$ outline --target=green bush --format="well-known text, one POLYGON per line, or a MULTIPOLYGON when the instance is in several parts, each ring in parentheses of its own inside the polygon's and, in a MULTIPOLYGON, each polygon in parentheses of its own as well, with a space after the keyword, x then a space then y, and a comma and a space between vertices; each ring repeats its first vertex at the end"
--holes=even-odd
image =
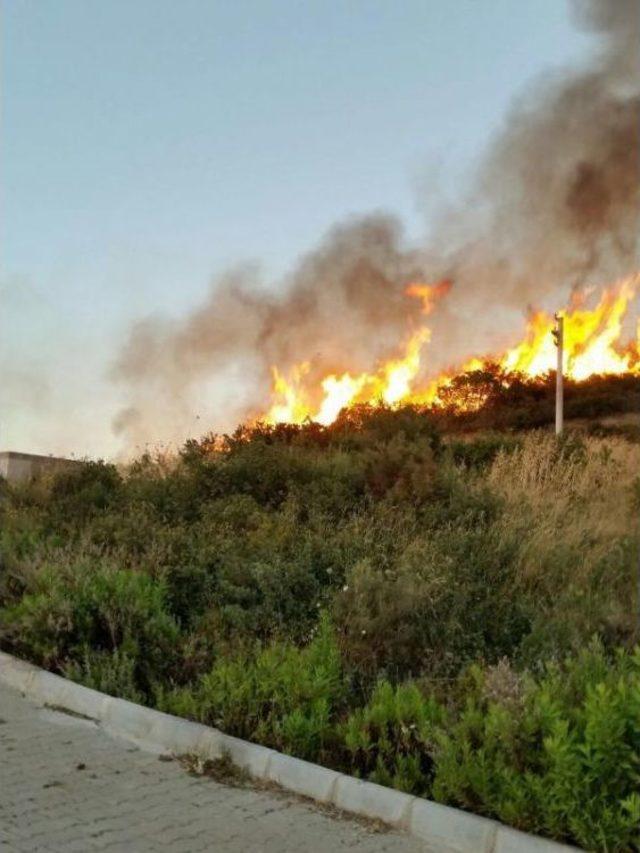
POLYGON ((120 652, 135 661, 138 684, 144 691, 155 678, 167 672, 175 656, 179 636, 177 626, 166 609, 166 590, 164 584, 142 574, 119 569, 103 559, 85 556, 66 565, 52 564, 44 567, 36 574, 30 590, 24 594, 20 601, 0 612, 3 641, 12 649, 48 667, 61 670, 75 659, 85 659, 87 649, 98 652, 120 652))
POLYGON ((194 687, 158 692, 158 705, 163 710, 187 715, 241 737, 250 739, 305 758, 319 760, 331 749, 334 736, 333 717, 345 702, 346 688, 339 653, 329 623, 325 620, 321 624, 317 635, 308 646, 301 648, 286 643, 276 643, 255 652, 241 652, 222 658, 194 687))
POLYGON ((69 520, 76 522, 103 511, 116 503, 119 497, 123 480, 114 465, 100 461, 87 461, 73 464, 54 474, 50 486, 51 494, 49 506, 59 524, 69 520))
POLYGON ((4 512, 0 501, 0 608, 18 601, 27 589, 28 579, 34 572, 34 564, 43 548, 42 531, 38 519, 30 513, 18 513, 10 506, 6 507, 4 512))
POLYGON ((530 618, 526 600, 513 594, 518 539, 493 528, 479 527, 474 521, 468 528, 461 519, 457 525, 452 524, 417 535, 413 534, 406 543, 398 540, 399 551, 389 566, 370 558, 359 561, 347 572, 345 586, 334 601, 333 614, 343 638, 346 657, 352 664, 373 676, 382 671, 395 680, 413 675, 452 675, 468 662, 481 657, 491 661, 517 651, 530 629, 530 618))
POLYGON ((514 436, 502 433, 485 433, 478 436, 474 436, 465 440, 455 439, 448 442, 447 448, 454 462, 458 465, 462 465, 469 468, 483 468, 492 462, 499 453, 509 452, 520 446, 520 440, 514 436))
POLYGON ((349 755, 352 770, 361 777, 414 794, 429 795, 434 771, 434 749, 436 734, 445 719, 445 712, 436 700, 423 694, 415 684, 408 683, 395 687, 385 681, 379 684, 365 707, 354 711, 342 728, 344 742, 349 755))
POLYGON ((483 673, 476 668, 465 696, 465 705, 457 720, 438 736, 433 794, 442 801, 492 816, 517 827, 576 842, 590 850, 633 850, 640 844, 640 647, 631 655, 620 654, 610 662, 598 645, 559 666, 552 666, 537 682, 529 677, 518 678, 507 666, 483 673))
POLYGON ((137 674, 138 661, 129 654, 117 648, 113 651, 95 652, 87 646, 77 659, 69 661, 61 667, 65 676, 96 690, 134 702, 143 703, 146 699, 145 694, 139 689, 137 674))

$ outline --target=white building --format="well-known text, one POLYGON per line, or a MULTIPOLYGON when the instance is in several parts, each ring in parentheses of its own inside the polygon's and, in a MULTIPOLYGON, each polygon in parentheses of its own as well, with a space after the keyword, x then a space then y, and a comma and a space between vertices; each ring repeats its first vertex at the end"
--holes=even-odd
POLYGON ((58 469, 70 465, 77 464, 75 461, 57 457, 9 451, 0 452, 0 476, 13 483, 26 481, 46 471, 58 469))

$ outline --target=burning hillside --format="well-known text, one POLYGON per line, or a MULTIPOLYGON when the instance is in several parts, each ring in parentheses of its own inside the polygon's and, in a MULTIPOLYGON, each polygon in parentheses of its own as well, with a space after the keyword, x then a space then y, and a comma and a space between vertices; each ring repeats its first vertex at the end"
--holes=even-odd
POLYGON ((566 314, 566 374, 579 380, 600 373, 638 372, 638 342, 633 323, 640 265, 640 21, 638 0, 576 0, 577 23, 596 36, 596 47, 586 64, 547 76, 518 99, 481 160, 473 185, 434 219, 428 238, 408 247, 394 217, 377 214, 334 227, 282 280, 265 284, 253 269, 241 268, 215 281, 205 301, 180 320, 149 318, 135 325, 112 371, 125 388, 127 401, 113 425, 129 444, 185 438, 196 428, 195 413, 200 417, 199 427, 228 428, 241 419, 261 417, 271 423, 311 419, 330 424, 342 407, 380 400, 390 405, 408 402, 438 403, 459 373, 496 361, 507 371, 537 377, 556 366, 551 330, 554 309, 566 314), (522 311, 529 305, 546 307, 530 313, 523 331, 522 311))
MULTIPOLYGON (((267 423, 315 421, 325 425, 332 423, 343 408, 364 403, 394 405, 402 404, 437 405, 443 402, 443 391, 451 387, 452 381, 459 374, 496 365, 508 374, 523 374, 527 377, 539 377, 556 368, 556 354, 552 333, 555 324, 554 317, 543 311, 531 312, 522 341, 503 353, 469 359, 458 368, 426 379, 425 363, 432 330, 424 323, 409 334, 402 354, 381 364, 371 373, 352 373, 348 371, 327 374, 316 383, 309 382, 310 362, 303 362, 295 366, 287 377, 273 367, 273 405, 262 419, 267 423)), ((640 273, 636 273, 602 290, 598 303, 592 308, 587 307, 588 293, 574 291, 569 305, 564 312, 564 371, 569 378, 580 381, 595 375, 640 373, 640 321, 635 335, 629 340, 623 341, 623 324, 629 308, 640 287, 640 273)), ((423 314, 430 314, 436 301, 447 297, 451 286, 446 282, 438 285, 410 285, 406 290, 406 296, 421 298, 423 314)), ((449 393, 444 395, 448 406, 466 407, 470 402, 463 395, 457 400, 449 393)))

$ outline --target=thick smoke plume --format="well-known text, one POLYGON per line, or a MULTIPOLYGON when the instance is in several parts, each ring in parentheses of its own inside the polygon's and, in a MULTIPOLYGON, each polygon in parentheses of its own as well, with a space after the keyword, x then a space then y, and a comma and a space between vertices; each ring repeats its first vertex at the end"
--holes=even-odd
POLYGON ((407 285, 425 275, 416 252, 402 248, 398 224, 389 218, 380 216, 335 228, 317 249, 303 258, 284 285, 284 295, 275 296, 260 288, 253 274, 242 270, 213 283, 208 300, 178 324, 149 318, 135 325, 115 367, 115 376, 127 380, 135 403, 117 417, 116 430, 128 433, 138 443, 193 427, 188 420, 190 411, 202 411, 201 420, 215 421, 217 425, 230 426, 245 413, 262 411, 268 402, 272 365, 290 367, 307 358, 310 362, 310 380, 332 370, 366 370, 374 359, 392 354, 406 332, 410 311, 420 304, 412 305, 404 292, 407 285), (223 377, 226 387, 233 383, 238 389, 218 411, 205 408, 206 381, 213 375, 223 377))
POLYGON ((426 245, 414 250, 404 246, 400 226, 390 217, 374 216, 334 228, 317 249, 306 255, 274 295, 261 288, 253 272, 239 271, 213 283, 208 300, 180 322, 147 319, 135 326, 114 367, 114 377, 125 384, 132 404, 118 416, 114 426, 130 442, 180 438, 194 431, 193 412, 202 411, 201 432, 210 427, 228 427, 239 417, 266 408, 272 364, 286 370, 303 361, 310 361, 310 379, 339 370, 370 370, 379 359, 391 356, 412 322, 418 322, 420 305, 404 294, 411 281, 453 280, 454 288, 433 317, 434 336, 430 349, 434 367, 471 355, 473 349, 496 345, 499 318, 575 288, 608 280, 637 269, 640 197, 640 0, 582 0, 574 4, 577 23, 599 35, 599 50, 588 67, 539 79, 514 105, 484 159, 468 197, 442 212, 426 245), (217 399, 221 408, 212 410, 201 401, 217 399), (220 388, 211 387, 212 377, 219 377, 220 388))

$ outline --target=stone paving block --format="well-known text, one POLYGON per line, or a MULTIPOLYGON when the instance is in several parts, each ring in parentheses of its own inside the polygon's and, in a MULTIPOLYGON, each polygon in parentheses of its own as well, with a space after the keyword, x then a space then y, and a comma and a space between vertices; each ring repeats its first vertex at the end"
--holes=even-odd
POLYGON ((542 838, 538 838, 522 832, 499 825, 493 853, 561 853, 565 851, 569 853, 576 853, 577 848, 561 844, 542 838))
MULTIPOLYGON (((223 785, 208 777, 191 777, 178 761, 161 761, 120 739, 113 739, 105 729, 72 717, 55 723, 58 716, 27 701, 17 692, 0 683, 0 717, 7 722, 0 726, 0 830, 0 846, 9 852, 65 853, 99 851, 123 853, 146 853, 211 850, 220 853, 347 853, 418 853, 429 848, 398 832, 376 833, 359 823, 334 819, 295 797, 250 787, 238 788, 223 785)), ((257 747, 250 751, 256 768, 265 770, 272 751, 257 747)))
POLYGON ((128 701, 114 698, 107 706, 104 721, 106 729, 112 729, 119 736, 134 740, 146 741, 152 726, 155 721, 154 712, 150 709, 128 701))
MULTIPOLYGON (((545 853, 572 849, 512 830, 485 819, 331 771, 224 734, 219 731, 94 691, 0 653, 0 702, 24 702, 25 716, 15 715, 9 730, 0 729, 0 760, 9 773, 9 785, 0 791, 0 826, 20 828, 24 816, 39 804, 38 822, 27 827, 19 841, 20 848, 47 840, 65 850, 73 850, 79 839, 87 842, 86 803, 97 804, 88 838, 90 849, 103 849, 106 837, 132 837, 135 850, 167 848, 193 831, 196 812, 211 806, 202 779, 192 780, 175 761, 160 767, 155 757, 140 752, 132 743, 154 753, 195 753, 205 758, 216 758, 227 752, 233 762, 255 778, 274 781, 286 789, 322 802, 332 802, 341 809, 411 830, 414 841, 398 835, 387 836, 388 844, 353 845, 347 836, 336 834, 334 840, 342 849, 381 850, 417 849, 414 839, 424 839, 430 850, 457 853, 545 853), (49 707, 39 710, 6 687, 7 683, 20 687, 49 707), (55 839, 42 830, 44 820, 53 823, 52 815, 65 818, 55 839), (33 736, 34 717, 47 742, 33 736), (70 709, 82 719, 55 709, 70 709), (89 764, 78 758, 90 754, 89 764), (118 737, 110 741, 105 732, 118 737)), ((224 850, 296 850, 287 810, 293 806, 253 790, 251 800, 241 800, 233 789, 218 784, 211 818, 225 815, 222 832, 217 821, 217 840, 224 850)), ((304 825, 321 822, 321 816, 307 809, 304 825)), ((207 835, 208 822, 199 832, 207 835)))
POLYGON ((228 735, 222 734, 222 748, 236 766, 247 771, 253 777, 259 779, 267 778, 267 769, 270 758, 276 755, 275 751, 259 745, 250 743, 228 735))
POLYGON ((404 826, 408 819, 410 807, 416 798, 407 794, 347 776, 341 775, 337 781, 333 801, 335 805, 342 809, 383 821, 395 826, 404 826))
POLYGON ((66 707, 75 713, 88 717, 93 720, 103 720, 106 716, 108 707, 112 699, 104 694, 84 686, 84 685, 74 684, 73 694, 67 692, 64 696, 66 707))
POLYGON ((453 853, 493 853, 493 845, 498 826, 495 822, 466 813, 460 810, 422 799, 416 798, 412 806, 409 821, 409 831, 415 836, 436 845, 440 845, 453 853))
POLYGON ((196 753, 205 758, 218 758, 222 751, 222 733, 203 725, 187 720, 181 720, 166 714, 158 713, 148 733, 148 740, 162 751, 178 755, 196 753))
POLYGON ((23 691, 28 688, 38 669, 29 664, 4 653, 0 652, 0 675, 5 683, 18 690, 23 691))
POLYGON ((29 688, 30 694, 36 697, 38 701, 44 704, 58 706, 63 706, 65 699, 65 694, 73 687, 73 683, 51 673, 41 670, 34 675, 29 688))
POLYGON ((340 774, 334 771, 285 755, 274 753, 268 764, 267 779, 297 793, 314 799, 323 803, 331 802, 335 786, 340 774))

